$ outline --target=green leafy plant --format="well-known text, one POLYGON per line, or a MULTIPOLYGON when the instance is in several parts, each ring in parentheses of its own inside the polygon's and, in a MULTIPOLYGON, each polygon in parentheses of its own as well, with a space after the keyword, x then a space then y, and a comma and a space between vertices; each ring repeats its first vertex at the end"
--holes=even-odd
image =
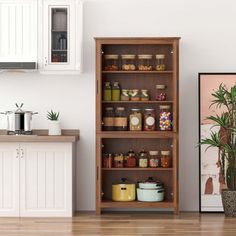
POLYGON ((200 144, 207 145, 207 149, 211 147, 218 147, 219 151, 218 163, 217 164, 220 168, 220 176, 227 185, 228 189, 232 190, 236 190, 236 85, 228 89, 227 89, 225 85, 221 84, 218 89, 218 90, 212 93, 213 99, 210 107, 214 106, 217 108, 224 108, 225 111, 220 114, 217 114, 214 116, 207 117, 207 119, 213 121, 215 125, 219 127, 219 132, 211 131, 210 138, 202 138, 200 144))
POLYGON ((47 119, 53 121, 58 121, 59 115, 60 113, 59 112, 55 112, 52 110, 49 112, 48 110, 47 115, 47 119))

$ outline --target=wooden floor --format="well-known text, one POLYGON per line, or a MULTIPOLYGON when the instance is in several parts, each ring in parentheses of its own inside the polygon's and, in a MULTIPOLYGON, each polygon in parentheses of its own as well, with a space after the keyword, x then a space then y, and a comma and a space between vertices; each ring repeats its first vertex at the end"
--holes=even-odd
POLYGON ((178 217, 170 213, 147 213, 149 214, 141 213, 105 213, 100 216, 97 216, 93 213, 78 213, 78 215, 72 219, 68 218, 0 218, 0 235, 9 236, 22 235, 27 236, 31 235, 54 236, 97 235, 137 235, 141 236, 156 235, 181 235, 192 236, 199 235, 216 236, 225 235, 236 236, 236 218, 225 218, 223 214, 208 214, 188 213, 181 213, 178 217))

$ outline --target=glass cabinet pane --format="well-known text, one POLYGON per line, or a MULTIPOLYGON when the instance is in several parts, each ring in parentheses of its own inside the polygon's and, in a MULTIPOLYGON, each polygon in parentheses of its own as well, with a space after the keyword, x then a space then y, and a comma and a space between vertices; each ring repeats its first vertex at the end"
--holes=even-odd
POLYGON ((51 29, 51 63, 67 63, 68 61, 68 23, 67 25, 68 19, 68 9, 66 8, 52 8, 51 11, 51 24, 52 22, 51 29))

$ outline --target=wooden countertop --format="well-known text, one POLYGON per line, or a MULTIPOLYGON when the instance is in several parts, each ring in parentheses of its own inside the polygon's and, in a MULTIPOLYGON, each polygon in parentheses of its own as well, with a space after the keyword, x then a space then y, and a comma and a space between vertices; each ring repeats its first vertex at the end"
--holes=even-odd
POLYGON ((47 130, 33 130, 33 135, 7 135, 5 130, 1 130, 0 133, 0 142, 75 142, 79 140, 79 130, 62 130, 62 135, 58 136, 49 136, 47 130))

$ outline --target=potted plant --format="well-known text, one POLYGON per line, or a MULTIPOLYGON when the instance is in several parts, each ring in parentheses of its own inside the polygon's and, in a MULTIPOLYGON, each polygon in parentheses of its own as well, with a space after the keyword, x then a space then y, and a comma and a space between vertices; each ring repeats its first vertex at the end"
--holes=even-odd
POLYGON ((226 216, 236 216, 236 85, 228 89, 227 89, 225 85, 221 84, 218 89, 212 93, 213 98, 211 106, 216 106, 216 108, 221 108, 221 113, 206 118, 214 122, 214 126, 218 126, 220 130, 216 131, 211 131, 210 138, 202 138, 200 144, 207 144, 207 149, 211 147, 217 147, 219 151, 218 161, 217 164, 220 169, 220 177, 223 182, 226 183, 228 189, 223 189, 221 193, 224 210, 226 216))
POLYGON ((59 112, 55 112, 52 110, 49 112, 47 112, 47 119, 49 120, 49 124, 48 135, 61 135, 61 129, 59 120, 58 120, 60 112, 59 114, 59 112))

